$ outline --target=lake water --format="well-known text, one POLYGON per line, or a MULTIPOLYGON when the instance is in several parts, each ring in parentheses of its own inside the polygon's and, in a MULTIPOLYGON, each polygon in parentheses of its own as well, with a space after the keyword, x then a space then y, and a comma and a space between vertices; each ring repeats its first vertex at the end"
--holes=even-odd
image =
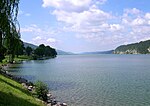
POLYGON ((27 61, 22 64, 15 65, 10 68, 12 74, 21 76, 26 78, 32 81, 40 80, 46 82, 51 90, 52 94, 56 97, 56 99, 67 103, 70 106, 150 106, 150 55, 65 55, 63 56, 59 56, 55 59, 43 60, 31 61, 27 61))

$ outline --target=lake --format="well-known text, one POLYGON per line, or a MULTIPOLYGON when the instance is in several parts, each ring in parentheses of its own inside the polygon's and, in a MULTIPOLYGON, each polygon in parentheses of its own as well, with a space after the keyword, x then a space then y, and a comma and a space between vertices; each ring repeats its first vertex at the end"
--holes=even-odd
POLYGON ((57 58, 47 60, 25 61, 21 64, 14 65, 9 69, 12 74, 16 75, 21 76, 31 81, 35 81, 39 80, 43 81, 47 83, 52 93, 56 98, 57 100, 65 102, 70 106, 150 106, 150 55, 112 55, 106 54, 108 55, 67 55, 57 56, 57 58))

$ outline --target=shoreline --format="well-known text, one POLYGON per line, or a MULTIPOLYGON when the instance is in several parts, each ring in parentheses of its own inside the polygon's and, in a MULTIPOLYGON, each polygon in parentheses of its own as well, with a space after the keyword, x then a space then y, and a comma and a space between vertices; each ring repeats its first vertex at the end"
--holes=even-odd
MULTIPOLYGON (((20 84, 31 93, 32 93, 33 89, 35 89, 34 83, 30 81, 27 80, 27 79, 20 77, 15 76, 11 74, 7 71, 7 68, 10 67, 11 64, 4 64, 0 66, 0 74, 4 76, 17 82, 20 84)), ((44 103, 48 106, 69 106, 67 104, 63 102, 61 103, 54 98, 56 97, 52 97, 54 96, 50 93, 50 90, 49 93, 47 95, 47 101, 43 101, 43 103, 44 103)), ((37 99, 39 98, 34 97, 37 99)))

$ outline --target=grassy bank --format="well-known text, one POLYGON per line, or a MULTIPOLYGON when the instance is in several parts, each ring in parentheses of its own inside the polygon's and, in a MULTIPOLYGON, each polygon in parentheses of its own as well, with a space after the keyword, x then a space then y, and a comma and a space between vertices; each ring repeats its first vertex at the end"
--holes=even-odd
MULTIPOLYGON (((24 55, 19 55, 19 56, 14 58, 14 61, 19 62, 27 60, 31 60, 34 59, 30 56, 24 55)), ((9 56, 5 56, 5 58, 2 62, 1 64, 0 62, 0 65, 4 64, 8 64, 9 58, 9 56)))
POLYGON ((43 106, 45 105, 40 102, 42 101, 37 101, 36 99, 32 97, 31 93, 24 88, 23 87, 22 85, 8 78, 7 78, 0 74, 0 106, 43 106))
POLYGON ((17 60, 21 61, 26 60, 32 60, 33 59, 32 56, 23 55, 19 55, 21 56, 15 57, 14 61, 15 59, 17 62, 17 60))

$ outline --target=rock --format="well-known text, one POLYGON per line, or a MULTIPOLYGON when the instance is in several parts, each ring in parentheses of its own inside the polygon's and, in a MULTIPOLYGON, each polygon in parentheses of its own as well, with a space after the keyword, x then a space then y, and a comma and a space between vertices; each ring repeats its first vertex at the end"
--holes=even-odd
POLYGON ((57 104, 57 101, 55 99, 51 101, 53 102, 50 104, 55 105, 57 104))
POLYGON ((48 103, 47 106, 52 106, 51 103, 48 103))
POLYGON ((22 83, 22 86, 27 89, 29 87, 25 84, 27 83, 22 83))
POLYGON ((63 103, 63 106, 67 106, 67 104, 65 103, 63 103))
POLYGON ((21 83, 27 83, 28 81, 26 79, 22 78, 18 78, 18 81, 21 83))
POLYGON ((28 90, 31 91, 32 91, 33 86, 28 86, 28 90))
POLYGON ((51 100, 47 100, 47 103, 51 103, 52 101, 51 100))
POLYGON ((49 93, 48 92, 47 97, 51 97, 52 95, 53 94, 49 93))

